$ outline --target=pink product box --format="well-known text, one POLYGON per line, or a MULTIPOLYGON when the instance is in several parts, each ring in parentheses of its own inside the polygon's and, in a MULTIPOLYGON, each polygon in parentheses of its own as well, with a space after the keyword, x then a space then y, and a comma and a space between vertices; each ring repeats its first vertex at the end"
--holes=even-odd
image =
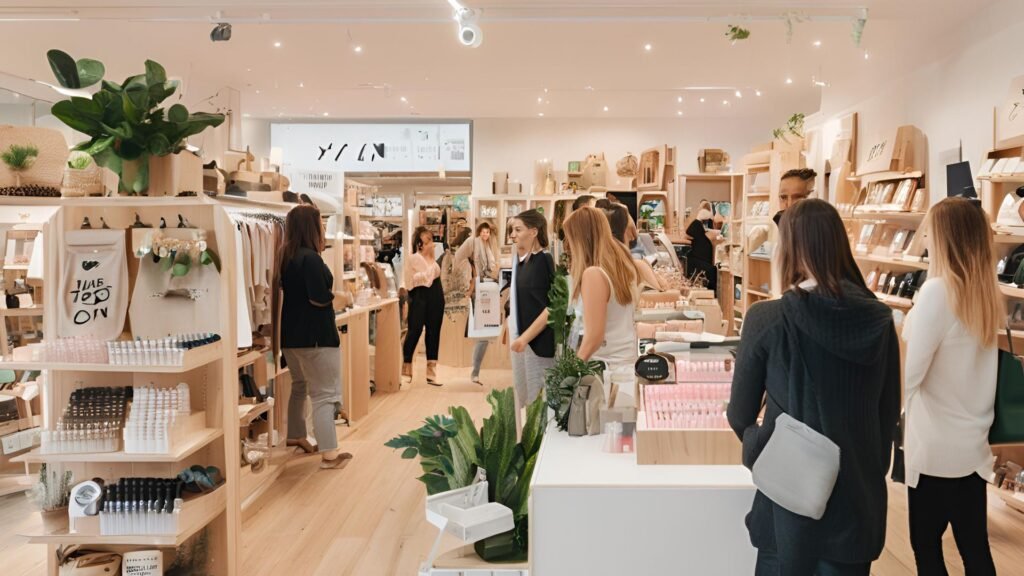
POLYGON ((725 412, 729 396, 729 384, 708 383, 706 384, 650 385, 644 387, 644 409, 647 428, 652 429, 729 429, 725 412))
POLYGON ((676 380, 680 383, 705 382, 731 382, 733 377, 733 362, 729 360, 696 361, 690 360, 677 360, 676 369, 676 380))

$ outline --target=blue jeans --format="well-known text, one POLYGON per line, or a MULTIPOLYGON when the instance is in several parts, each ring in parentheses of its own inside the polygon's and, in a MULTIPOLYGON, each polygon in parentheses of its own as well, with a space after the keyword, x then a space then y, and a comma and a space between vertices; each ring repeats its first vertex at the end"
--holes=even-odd
POLYGON ((844 564, 823 560, 817 560, 816 567, 813 560, 802 559, 796 562, 782 561, 775 552, 759 550, 755 572, 755 576, 870 576, 870 563, 858 564, 844 564), (813 571, 807 571, 813 567, 813 571))

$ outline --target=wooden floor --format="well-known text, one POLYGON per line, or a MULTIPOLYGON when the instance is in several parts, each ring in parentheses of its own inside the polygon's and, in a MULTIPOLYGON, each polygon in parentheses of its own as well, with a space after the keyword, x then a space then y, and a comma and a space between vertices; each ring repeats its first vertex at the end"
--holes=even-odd
MULTIPOLYGON (((485 389, 468 382, 467 370, 442 370, 443 389, 424 385, 421 365, 417 367, 417 382, 399 394, 375 396, 370 416, 352 428, 339 427, 343 448, 356 455, 350 466, 342 471, 319 471, 316 457, 293 462, 261 502, 261 510, 244 525, 240 576, 312 575, 415 576, 418 564, 425 558, 436 532, 423 518, 424 489, 416 479, 420 470, 415 462, 401 460, 397 452, 382 446, 390 437, 417 427, 425 416, 442 413, 451 405, 465 405, 478 421, 489 413, 484 397, 490 386, 509 386, 509 372, 484 370, 485 389)), ((38 515, 25 495, 0 498, 0 574, 7 576, 33 576, 44 573, 44 547, 27 545, 21 534, 38 530, 38 515)), ((1024 517, 993 497, 990 503, 990 528, 992 547, 1001 576, 1024 575, 1024 517)), ((912 576, 915 572, 908 539, 905 489, 894 485, 890 490, 891 499, 887 548, 871 572, 877 576, 912 576)), ((952 575, 964 575, 951 535, 947 534, 947 560, 952 575)), ((458 544, 448 540, 448 548, 458 544)))

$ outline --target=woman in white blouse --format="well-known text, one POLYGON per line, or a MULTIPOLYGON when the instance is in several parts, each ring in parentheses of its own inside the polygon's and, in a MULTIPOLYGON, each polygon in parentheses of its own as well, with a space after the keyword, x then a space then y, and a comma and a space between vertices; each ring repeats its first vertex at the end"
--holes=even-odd
POLYGON ((995 272, 989 221, 981 209, 962 198, 947 198, 932 208, 926 221, 930 244, 929 278, 920 291, 902 332, 907 344, 904 403, 906 416, 905 441, 906 482, 908 487, 910 535, 919 574, 946 575, 941 538, 950 524, 968 575, 979 576, 996 574, 988 542, 986 484, 992 477, 993 457, 987 438, 993 421, 997 374, 997 333, 1005 322, 1005 311, 995 272))
POLYGON ((402 372, 403 377, 412 378, 412 362, 414 353, 423 332, 426 331, 427 383, 436 386, 442 385, 436 380, 436 367, 440 342, 440 335, 445 306, 444 294, 440 279, 440 267, 434 257, 435 251, 433 233, 425 227, 420 226, 415 230, 412 243, 412 253, 403 264, 406 286, 409 291, 408 329, 403 349, 404 362, 402 372))
MULTIPOLYGON (((459 266, 464 262, 469 262, 473 271, 470 277, 470 299, 475 290, 477 280, 483 282, 487 281, 498 282, 498 266, 491 243, 491 228, 488 222, 481 222, 476 229, 475 237, 467 239, 455 252, 455 265, 459 266)), ((479 378, 483 360, 489 345, 489 339, 478 339, 474 347, 471 379, 474 384, 483 385, 479 378)), ((473 318, 469 318, 467 322, 472 322, 473 318)))

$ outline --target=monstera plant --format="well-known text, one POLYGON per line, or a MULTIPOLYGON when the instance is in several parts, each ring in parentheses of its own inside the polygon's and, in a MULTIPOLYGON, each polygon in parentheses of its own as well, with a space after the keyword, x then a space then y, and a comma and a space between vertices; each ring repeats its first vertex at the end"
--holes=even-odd
POLYGON ((87 59, 77 60, 60 50, 51 50, 46 54, 57 81, 67 89, 81 89, 100 83, 100 88, 89 98, 77 96, 56 103, 52 108, 52 114, 73 129, 91 138, 75 148, 92 155, 98 165, 109 168, 121 176, 121 193, 145 194, 149 186, 149 159, 153 156, 160 157, 184 151, 188 138, 223 123, 225 115, 208 113, 191 113, 183 104, 177 103, 166 109, 160 105, 177 91, 178 83, 168 79, 165 69, 159 64, 148 59, 145 63, 145 73, 129 77, 119 85, 102 79, 105 71, 101 62, 87 59))

